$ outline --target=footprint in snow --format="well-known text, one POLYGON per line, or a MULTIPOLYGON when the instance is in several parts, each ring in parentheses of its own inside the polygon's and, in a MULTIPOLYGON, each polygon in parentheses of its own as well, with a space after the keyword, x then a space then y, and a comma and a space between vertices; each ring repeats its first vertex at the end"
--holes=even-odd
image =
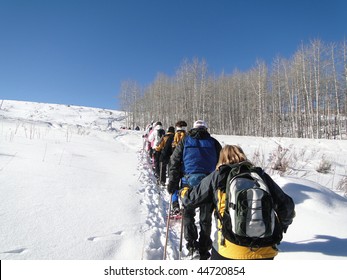
POLYGON ((4 252, 1 253, 14 254, 20 254, 25 252, 26 251, 28 250, 25 248, 21 248, 19 249, 12 250, 4 252))
POLYGON ((92 241, 105 240, 109 240, 114 238, 114 236, 118 236, 117 237, 122 235, 123 233, 123 231, 118 231, 116 232, 108 235, 100 236, 96 236, 87 238, 88 241, 92 241))

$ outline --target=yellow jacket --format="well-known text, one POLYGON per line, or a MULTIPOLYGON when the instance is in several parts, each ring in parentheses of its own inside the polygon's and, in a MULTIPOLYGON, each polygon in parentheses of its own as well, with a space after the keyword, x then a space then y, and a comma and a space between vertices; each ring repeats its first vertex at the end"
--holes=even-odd
POLYGON ((155 148, 155 150, 159 152, 160 151, 164 148, 167 141, 169 137, 169 136, 173 134, 172 132, 167 132, 163 137, 161 141, 159 143, 155 148))
POLYGON ((174 141, 173 139, 172 147, 175 148, 181 140, 185 137, 186 133, 186 131, 182 130, 180 130, 176 132, 174 136, 174 141))

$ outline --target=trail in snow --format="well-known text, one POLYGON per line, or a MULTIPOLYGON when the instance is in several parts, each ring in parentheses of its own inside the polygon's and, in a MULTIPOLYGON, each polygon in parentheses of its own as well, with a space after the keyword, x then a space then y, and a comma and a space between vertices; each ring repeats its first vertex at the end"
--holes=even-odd
MULTIPOLYGON (((145 259, 155 259, 159 260, 163 258, 167 225, 167 219, 170 196, 165 187, 156 185, 156 179, 153 173, 151 164, 147 155, 144 151, 139 151, 138 156, 141 169, 140 180, 144 187, 138 191, 143 193, 143 203, 148 207, 148 214, 146 222, 149 225, 147 237, 149 241, 145 249, 146 253, 145 259)), ((179 259, 179 250, 181 226, 180 224, 181 220, 171 220, 169 223, 169 229, 166 259, 170 260, 179 259)), ((185 254, 187 253, 185 249, 183 249, 185 254)))

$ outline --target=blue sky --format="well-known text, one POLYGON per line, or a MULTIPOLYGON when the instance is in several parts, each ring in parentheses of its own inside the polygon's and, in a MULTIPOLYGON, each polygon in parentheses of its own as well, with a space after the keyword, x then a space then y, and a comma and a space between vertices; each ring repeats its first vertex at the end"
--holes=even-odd
POLYGON ((158 72, 173 76, 184 59, 205 59, 211 72, 220 74, 223 70, 227 73, 232 73, 234 69, 249 70, 259 58, 269 63, 278 55, 290 59, 302 42, 307 43, 313 39, 320 39, 325 42, 342 42, 347 36, 347 0, 321 0, 317 1, 299 0, 115 0, 0 0, 0 99, 8 99, 87 106, 112 109, 120 109, 116 98, 122 81, 133 80, 145 86, 153 82, 158 72))

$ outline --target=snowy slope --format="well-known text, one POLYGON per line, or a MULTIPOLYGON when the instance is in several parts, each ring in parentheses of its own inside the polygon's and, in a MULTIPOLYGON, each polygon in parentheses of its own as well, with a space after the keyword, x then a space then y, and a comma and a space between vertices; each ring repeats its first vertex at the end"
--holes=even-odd
MULTIPOLYGON (((142 132, 119 129, 124 125, 124 116, 122 112, 92 108, 52 104, 46 104, 3 100, 0 110, 0 259, 53 259, 57 260, 108 259, 126 260, 135 259, 162 259, 166 228, 165 219, 168 203, 168 195, 166 191, 155 186, 150 166, 142 149, 142 132)), ((284 176, 273 174, 275 181, 295 200, 297 216, 280 246, 281 252, 276 259, 347 259, 347 201, 336 187, 347 173, 347 141, 276 138, 264 138, 214 135, 223 144, 240 144, 250 158, 259 162, 270 172, 270 155, 280 146, 287 149, 295 162, 291 174, 284 176), (332 165, 331 171, 324 175, 315 170, 323 158, 327 158, 332 165)), ((175 222, 169 236, 168 259, 178 259, 179 223, 175 222)))

